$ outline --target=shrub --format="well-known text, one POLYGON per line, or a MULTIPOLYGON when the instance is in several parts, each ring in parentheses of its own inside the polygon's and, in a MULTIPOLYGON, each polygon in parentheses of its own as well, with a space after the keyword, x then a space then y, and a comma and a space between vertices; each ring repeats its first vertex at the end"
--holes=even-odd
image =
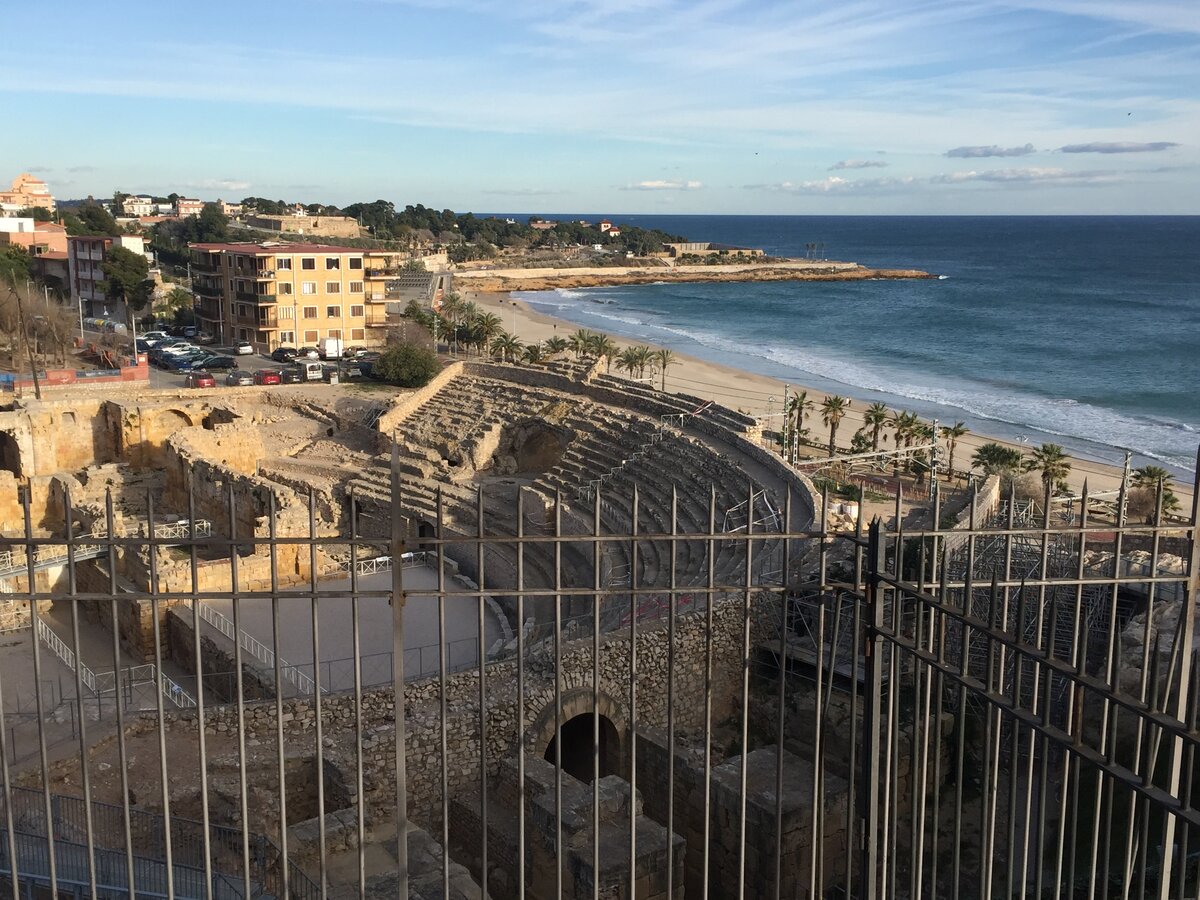
POLYGON ((378 379, 400 387, 416 388, 426 385, 441 369, 441 364, 436 354, 430 349, 409 343, 400 343, 385 350, 372 368, 372 374, 378 379))

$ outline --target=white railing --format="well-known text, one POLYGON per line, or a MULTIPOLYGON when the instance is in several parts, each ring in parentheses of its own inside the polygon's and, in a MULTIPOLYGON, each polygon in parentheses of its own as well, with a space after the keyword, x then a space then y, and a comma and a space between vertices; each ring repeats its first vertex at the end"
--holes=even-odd
MULTIPOLYGON (((202 601, 197 600, 199 617, 219 631, 230 640, 239 643, 243 649, 261 662, 265 667, 274 668, 276 656, 273 650, 242 629, 235 629, 234 624, 228 617, 210 607, 202 601)), ((316 682, 280 657, 279 661, 282 677, 289 681, 304 695, 313 695, 316 682)))
MULTIPOLYGON (((199 519, 193 523, 186 521, 154 525, 155 538, 182 539, 193 537, 205 537, 211 535, 211 523, 207 520, 199 519)), ((66 544, 52 544, 34 548, 33 565, 34 570, 67 564, 72 557, 66 544)), ((28 552, 25 547, 11 550, 0 551, 0 579, 28 572, 28 552)), ((76 562, 97 558, 103 555, 108 549, 105 544, 86 543, 76 545, 73 556, 76 562)), ((105 531, 95 531, 77 536, 81 540, 108 538, 105 531)))
MULTIPOLYGON (((113 671, 97 673, 78 660, 74 652, 39 616, 34 616, 37 635, 73 673, 76 669, 77 661, 81 683, 97 697, 106 692, 117 693, 117 674, 113 671)), ((130 684, 153 683, 173 705, 179 708, 193 708, 197 705, 195 699, 176 682, 151 663, 124 669, 120 671, 130 684)))
MULTIPOLYGON (((385 555, 357 561, 357 575, 362 576, 387 573, 391 571, 393 567, 392 556, 385 555)), ((401 569, 407 569, 424 565, 428 562, 429 554, 426 550, 402 553, 401 560, 401 569)), ((340 564, 342 571, 350 572, 350 561, 345 561, 340 564)))
POLYGON ((194 537, 206 537, 211 535, 211 522, 203 519, 198 519, 193 522, 185 520, 174 523, 166 523, 154 525, 154 537, 159 538, 175 538, 180 539, 194 537))

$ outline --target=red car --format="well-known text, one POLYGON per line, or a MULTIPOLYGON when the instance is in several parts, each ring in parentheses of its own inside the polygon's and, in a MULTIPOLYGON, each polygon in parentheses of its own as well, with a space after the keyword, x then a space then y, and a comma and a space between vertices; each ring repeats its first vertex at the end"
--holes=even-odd
POLYGON ((280 373, 276 370, 264 369, 256 372, 254 376, 254 383, 258 385, 277 385, 281 383, 280 373))
POLYGON ((215 380, 209 372, 202 371, 189 372, 185 379, 185 387, 192 388, 211 388, 215 387, 215 380))

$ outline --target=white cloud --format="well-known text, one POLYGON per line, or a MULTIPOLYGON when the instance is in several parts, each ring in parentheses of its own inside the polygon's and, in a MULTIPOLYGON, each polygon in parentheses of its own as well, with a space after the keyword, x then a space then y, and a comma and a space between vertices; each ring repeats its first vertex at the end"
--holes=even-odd
POLYGON ((253 185, 249 181, 234 179, 213 179, 209 178, 182 184, 181 188, 206 191, 243 191, 248 189, 253 185))
POLYGON ((621 190, 644 191, 674 191, 697 190, 703 187, 702 181, 694 180, 667 180, 657 179, 655 180, 647 180, 624 186, 621 190))
POLYGON ((872 160, 848 159, 838 162, 829 168, 829 171, 847 170, 877 168, 883 168, 889 166, 888 162, 880 160, 872 160))
POLYGON ((1110 183, 1120 179, 1116 172, 1108 171, 1071 171, 1060 168, 1034 167, 958 172, 938 175, 929 179, 929 183, 937 185, 956 185, 971 182, 985 182, 1001 184, 1040 184, 1051 185, 1074 184, 1097 184, 1110 183))
POLYGON ((952 158, 1017 157, 1031 154, 1035 152, 1034 144, 1028 143, 1022 146, 1004 148, 996 145, 984 146, 977 145, 956 147, 948 151, 943 155, 952 158))
POLYGON ((1159 141, 1155 142, 1096 142, 1067 145, 1059 148, 1060 152, 1069 153, 1090 153, 1113 154, 1149 152, 1158 152, 1179 146, 1178 143, 1159 141))
POLYGON ((918 180, 912 177, 894 178, 848 179, 838 176, 829 176, 822 179, 795 182, 787 181, 771 184, 754 184, 746 185, 746 189, 796 194, 828 194, 881 192, 916 184, 918 180))

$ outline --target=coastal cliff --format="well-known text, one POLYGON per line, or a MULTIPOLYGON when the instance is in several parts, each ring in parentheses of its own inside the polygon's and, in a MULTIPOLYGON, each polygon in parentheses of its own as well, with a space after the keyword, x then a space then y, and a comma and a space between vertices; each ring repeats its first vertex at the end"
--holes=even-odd
POLYGON ((871 269, 851 263, 797 261, 793 262, 738 265, 651 267, 597 267, 562 269, 481 269, 455 272, 455 278, 463 289, 489 293, 681 282, 844 281, 879 279, 928 279, 936 276, 918 269, 871 269))

